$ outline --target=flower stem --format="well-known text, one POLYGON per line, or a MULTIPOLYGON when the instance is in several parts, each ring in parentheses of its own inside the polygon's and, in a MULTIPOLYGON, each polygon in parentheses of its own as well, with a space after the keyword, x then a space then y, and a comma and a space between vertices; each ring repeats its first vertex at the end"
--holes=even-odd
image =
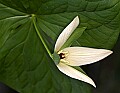
POLYGON ((32 14, 32 18, 35 29, 39 37, 45 48, 51 58, 53 59, 53 57, 45 42, 43 38, 42 37, 42 36, 39 31, 36 24, 35 20, 35 16, 36 15, 32 14))

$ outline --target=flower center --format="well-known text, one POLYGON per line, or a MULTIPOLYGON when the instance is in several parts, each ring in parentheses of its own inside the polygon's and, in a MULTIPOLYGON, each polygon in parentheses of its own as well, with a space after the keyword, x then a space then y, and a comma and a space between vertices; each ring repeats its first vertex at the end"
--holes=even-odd
POLYGON ((68 51, 64 51, 62 50, 57 53, 58 54, 60 58, 60 62, 62 62, 66 64, 70 63, 66 60, 66 59, 69 54, 69 52, 68 51))
POLYGON ((64 59, 65 58, 65 54, 64 53, 60 53, 60 55, 59 53, 60 59, 64 59))

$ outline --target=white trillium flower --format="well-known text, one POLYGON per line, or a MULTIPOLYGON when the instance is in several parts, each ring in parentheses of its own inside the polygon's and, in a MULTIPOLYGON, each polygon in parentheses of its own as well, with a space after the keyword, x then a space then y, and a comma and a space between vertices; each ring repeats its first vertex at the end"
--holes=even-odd
POLYGON ((56 42, 55 46, 54 51, 59 57, 60 58, 58 63, 56 65, 61 72, 72 78, 80 80, 90 84, 94 86, 95 87, 96 87, 95 82, 94 84, 93 80, 83 73, 74 68, 73 66, 80 66, 93 63, 98 61, 106 57, 112 53, 112 51, 104 49, 98 49, 83 47, 69 47, 62 49, 61 48, 65 43, 70 36, 77 27, 79 24, 79 20, 78 16, 76 17, 75 17, 73 21, 65 28, 59 36, 56 42))

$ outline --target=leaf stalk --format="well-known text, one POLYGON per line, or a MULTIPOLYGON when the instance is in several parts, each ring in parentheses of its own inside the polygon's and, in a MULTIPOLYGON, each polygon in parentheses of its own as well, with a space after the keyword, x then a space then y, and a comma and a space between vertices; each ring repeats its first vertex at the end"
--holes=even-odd
POLYGON ((33 22, 36 32, 38 35, 46 50, 51 58, 53 59, 53 57, 45 42, 41 34, 40 33, 40 32, 37 27, 35 19, 35 14, 32 14, 32 18, 33 22))

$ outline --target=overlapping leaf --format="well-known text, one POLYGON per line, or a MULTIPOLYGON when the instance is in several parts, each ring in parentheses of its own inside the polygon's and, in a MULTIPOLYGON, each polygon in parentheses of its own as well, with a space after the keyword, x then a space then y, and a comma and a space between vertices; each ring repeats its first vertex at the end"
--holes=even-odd
POLYGON ((31 14, 35 14, 36 20, 36 24, 40 32, 44 36, 44 40, 47 41, 47 45, 50 47, 51 51, 58 36, 67 24, 77 15, 79 15, 81 23, 80 27, 87 27, 86 31, 83 34, 77 41, 77 43, 83 46, 102 48, 106 48, 111 49, 114 45, 116 41, 119 34, 120 16, 119 10, 120 6, 119 0, 72 0, 74 1, 68 0, 19 0, 21 1, 15 0, 0 0, 0 57, 0 81, 8 85, 13 88, 19 92, 24 93, 74 93, 78 92, 85 93, 90 93, 90 89, 88 85, 80 81, 72 79, 66 76, 59 72, 53 62, 48 55, 40 39, 39 39, 34 27, 33 22, 31 18, 31 14), (48 43, 50 37, 52 43, 48 43))

